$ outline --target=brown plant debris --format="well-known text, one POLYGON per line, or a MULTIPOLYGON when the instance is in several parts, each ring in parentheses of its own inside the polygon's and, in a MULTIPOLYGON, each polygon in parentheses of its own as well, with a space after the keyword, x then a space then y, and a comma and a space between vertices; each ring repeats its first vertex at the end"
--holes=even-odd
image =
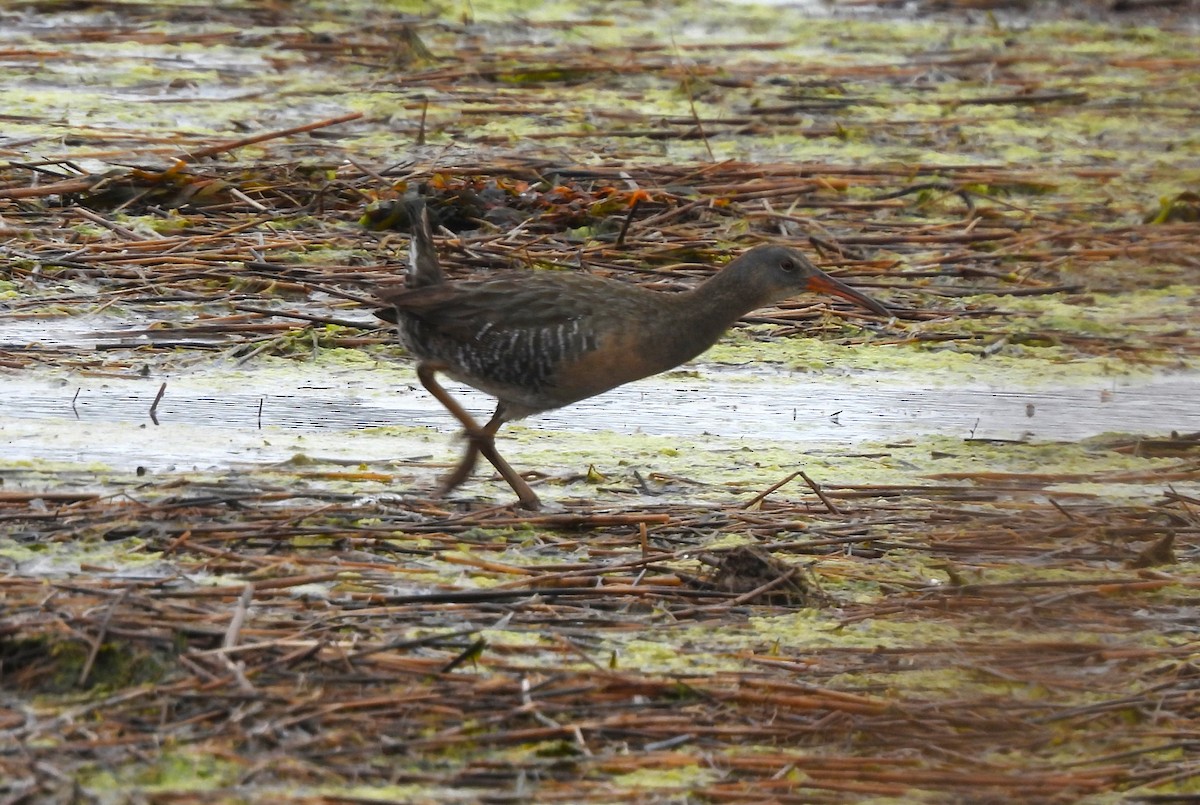
POLYGON ((7 532, 32 552, 1 578, 0 666, 5 694, 0 726, 14 752, 0 754, 2 776, 45 793, 99 759, 219 752, 236 780, 252 773, 258 786, 349 780, 474 788, 519 787, 522 776, 540 778, 539 797, 606 800, 616 777, 639 770, 718 763, 688 790, 705 798, 741 800, 791 768, 779 790, 801 799, 831 792, 901 796, 915 790, 1053 800, 1175 778, 1198 710, 1189 631, 1198 582, 1194 575, 1122 568, 1168 536, 1194 547, 1200 528, 1190 505, 1178 500, 1122 507, 1086 499, 1051 505, 1035 480, 981 505, 975 493, 991 480, 957 486, 825 488, 846 513, 835 516, 821 504, 766 502, 756 511, 662 506, 608 513, 587 508, 526 518, 501 510, 462 515, 308 495, 301 501, 235 486, 144 488, 140 501, 8 499, 0 514, 7 532), (38 546, 134 546, 148 558, 142 570, 119 571, 98 558, 36 575, 38 546), (703 549, 703 529, 739 530, 754 543, 720 552, 703 549), (1059 739, 1084 732, 1091 737, 1063 762, 1059 739), (674 657, 645 654, 643 640, 677 645, 674 657), (715 562, 720 568, 708 585, 695 587, 696 569, 715 562), (791 553, 807 557, 801 583, 791 553), (1005 567, 1037 568, 1015 579, 1005 567), (514 550, 544 561, 521 565, 514 550), (925 578, 904 569, 924 564, 925 578))

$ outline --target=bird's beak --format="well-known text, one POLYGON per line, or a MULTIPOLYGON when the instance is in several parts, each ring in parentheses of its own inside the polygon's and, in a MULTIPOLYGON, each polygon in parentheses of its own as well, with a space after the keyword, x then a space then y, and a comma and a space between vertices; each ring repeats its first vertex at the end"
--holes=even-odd
POLYGON ((889 318, 893 316, 891 311, 875 299, 818 270, 808 279, 807 290, 837 296, 855 302, 877 314, 889 318))

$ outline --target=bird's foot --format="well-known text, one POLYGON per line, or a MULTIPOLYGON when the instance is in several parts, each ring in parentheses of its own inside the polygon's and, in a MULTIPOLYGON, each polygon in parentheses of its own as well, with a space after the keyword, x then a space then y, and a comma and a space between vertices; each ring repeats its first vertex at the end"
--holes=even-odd
POLYGON ((538 511, 542 509, 543 505, 539 498, 526 483, 522 480, 523 490, 513 487, 519 498, 518 504, 520 508, 530 511, 538 511))
POLYGON ((520 508, 535 511, 541 508, 541 501, 528 484, 499 454, 495 447, 494 434, 484 429, 468 429, 463 431, 468 443, 467 450, 455 469, 442 481, 437 493, 437 497, 444 497, 466 481, 473 471, 481 454, 491 463, 518 496, 520 508))

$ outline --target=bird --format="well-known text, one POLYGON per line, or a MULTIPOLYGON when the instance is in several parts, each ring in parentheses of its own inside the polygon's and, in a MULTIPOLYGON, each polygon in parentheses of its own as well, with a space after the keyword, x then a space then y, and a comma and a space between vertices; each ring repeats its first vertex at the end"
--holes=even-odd
POLYGON ((417 360, 416 373, 421 384, 464 428, 468 447, 454 470, 443 480, 437 495, 447 495, 469 477, 481 455, 491 463, 516 494, 521 508, 539 510, 542 501, 496 449, 495 436, 503 424, 571 404, 630 382, 666 371, 702 354, 744 314, 803 292, 819 292, 844 298, 888 319, 893 314, 877 300, 820 271, 801 251, 782 245, 755 246, 690 290, 674 292, 652 290, 627 282, 574 271, 502 271, 482 279, 447 281, 436 252, 424 199, 418 196, 403 200, 412 230, 405 282, 380 284, 374 288, 379 317, 396 325, 400 341, 417 360), (492 417, 482 426, 437 382, 439 373, 497 398, 492 417))

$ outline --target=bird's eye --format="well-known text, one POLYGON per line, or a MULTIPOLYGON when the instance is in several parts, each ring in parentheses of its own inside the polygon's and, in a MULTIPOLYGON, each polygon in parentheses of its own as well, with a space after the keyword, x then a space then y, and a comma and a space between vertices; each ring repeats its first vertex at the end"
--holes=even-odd
POLYGON ((796 264, 791 258, 785 258, 780 262, 779 266, 782 271, 790 273, 796 269, 796 264))

